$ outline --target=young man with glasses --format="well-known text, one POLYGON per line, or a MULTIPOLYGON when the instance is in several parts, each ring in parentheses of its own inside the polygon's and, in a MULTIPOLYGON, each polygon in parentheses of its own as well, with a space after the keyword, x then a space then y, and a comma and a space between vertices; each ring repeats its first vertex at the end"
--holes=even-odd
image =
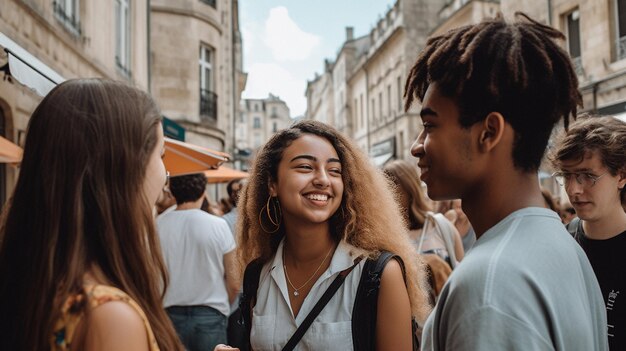
POLYGON ((568 229, 586 252, 600 285, 607 308, 609 344, 610 350, 626 350, 626 266, 623 261, 626 250, 626 213, 621 206, 621 199, 626 191, 626 123, 612 117, 592 117, 580 119, 573 124, 560 141, 552 158, 553 165, 559 170, 554 175, 557 182, 564 187, 569 199, 579 218, 570 222, 568 229))

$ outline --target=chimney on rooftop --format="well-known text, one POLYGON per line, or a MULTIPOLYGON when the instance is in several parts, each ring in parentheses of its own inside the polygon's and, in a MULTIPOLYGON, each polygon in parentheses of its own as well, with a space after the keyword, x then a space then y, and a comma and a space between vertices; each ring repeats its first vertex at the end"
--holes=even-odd
POLYGON ((350 41, 354 39, 354 28, 350 26, 345 28, 346 32, 346 41, 350 41))

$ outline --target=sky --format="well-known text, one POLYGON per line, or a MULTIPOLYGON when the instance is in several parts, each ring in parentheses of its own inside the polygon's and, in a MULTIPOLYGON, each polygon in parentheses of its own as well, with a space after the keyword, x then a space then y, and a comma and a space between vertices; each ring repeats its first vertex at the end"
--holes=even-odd
POLYGON ((271 93, 278 96, 287 103, 293 118, 302 115, 306 112, 306 99, 305 95, 307 80, 313 80, 316 72, 322 74, 325 57, 334 60, 346 38, 345 26, 353 26, 355 39, 369 33, 376 23, 395 2, 391 0, 251 0, 240 0, 239 5, 240 24, 242 33, 244 71, 248 73, 246 88, 243 93, 242 98, 266 98, 271 93))

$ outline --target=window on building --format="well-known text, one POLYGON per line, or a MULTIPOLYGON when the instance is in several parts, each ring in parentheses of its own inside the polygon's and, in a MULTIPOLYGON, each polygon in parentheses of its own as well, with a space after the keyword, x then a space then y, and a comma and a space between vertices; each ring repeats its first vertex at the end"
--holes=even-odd
POLYGON ((375 106, 376 108, 375 100, 373 97, 371 101, 372 109, 372 120, 376 121, 376 117, 375 113, 376 109, 375 106))
POLYGON ((273 122, 272 131, 274 133, 276 133, 278 130, 277 122, 273 122))
POLYGON ((272 108, 272 117, 277 117, 277 109, 274 105, 272 108))
POLYGON ((626 59, 626 0, 615 0, 615 6, 616 25, 617 49, 617 60, 626 59))
POLYGON ((363 101, 363 94, 360 94, 360 111, 361 127, 364 127, 365 125, 365 119, 364 121, 365 113, 363 101))
POLYGON ((578 75, 582 75, 581 43, 580 36, 580 13, 578 9, 577 9, 566 15, 565 21, 567 37, 567 44, 568 50, 574 64, 575 70, 578 75))
POLYGON ((359 121, 360 123, 359 117, 358 100, 356 99, 354 99, 353 115, 353 119, 356 123, 356 127, 359 128, 360 126, 359 121))
POLYGON ((213 72, 214 50, 208 46, 202 45, 200 46, 199 61, 199 71, 200 93, 200 112, 201 120, 206 121, 213 122, 217 121, 217 96, 214 91, 214 76, 213 72))
POLYGON ((115 59, 117 67, 121 69, 126 75, 130 76, 130 8, 129 0, 115 0, 115 15, 116 37, 115 59))
POLYGON ((397 85, 398 107, 398 111, 400 114, 402 110, 403 112, 403 91, 401 78, 399 75, 397 78, 397 85))
POLYGON ((383 114, 383 103, 382 92, 379 92, 379 117, 380 119, 384 119, 383 114))
POLYGON ((391 116, 391 105, 392 107, 391 98, 391 85, 388 85, 387 88, 387 112, 388 116, 391 116))
POLYGON ((255 149, 261 146, 262 142, 261 141, 261 136, 258 134, 254 134, 253 139, 254 146, 253 146, 255 149))
POLYGON ((260 117, 254 117, 253 126, 253 128, 258 129, 262 128, 261 127, 261 121, 260 117))
POLYGON ((81 35, 80 23, 79 18, 79 0, 53 0, 53 11, 57 19, 72 33, 79 36, 81 35))
POLYGON ((203 45, 200 48, 200 56, 199 60, 200 76, 200 88, 206 91, 213 91, 213 71, 212 67, 213 61, 213 49, 203 45))
POLYGON ((258 104, 255 103, 254 106, 254 111, 259 111, 259 107, 258 104))

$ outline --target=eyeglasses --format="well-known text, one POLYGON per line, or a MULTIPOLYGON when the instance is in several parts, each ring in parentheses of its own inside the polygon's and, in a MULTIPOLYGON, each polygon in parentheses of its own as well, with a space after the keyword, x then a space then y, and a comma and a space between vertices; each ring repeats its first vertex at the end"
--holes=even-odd
POLYGON ((593 187, 599 179, 603 176, 609 172, 606 172, 598 176, 594 175, 590 173, 580 173, 560 172, 556 172, 551 174, 559 185, 563 186, 570 182, 572 179, 576 179, 576 182, 584 187, 589 188, 593 187))
POLYGON ((166 170, 166 178, 165 185, 168 185, 169 184, 170 176, 170 172, 166 170))

